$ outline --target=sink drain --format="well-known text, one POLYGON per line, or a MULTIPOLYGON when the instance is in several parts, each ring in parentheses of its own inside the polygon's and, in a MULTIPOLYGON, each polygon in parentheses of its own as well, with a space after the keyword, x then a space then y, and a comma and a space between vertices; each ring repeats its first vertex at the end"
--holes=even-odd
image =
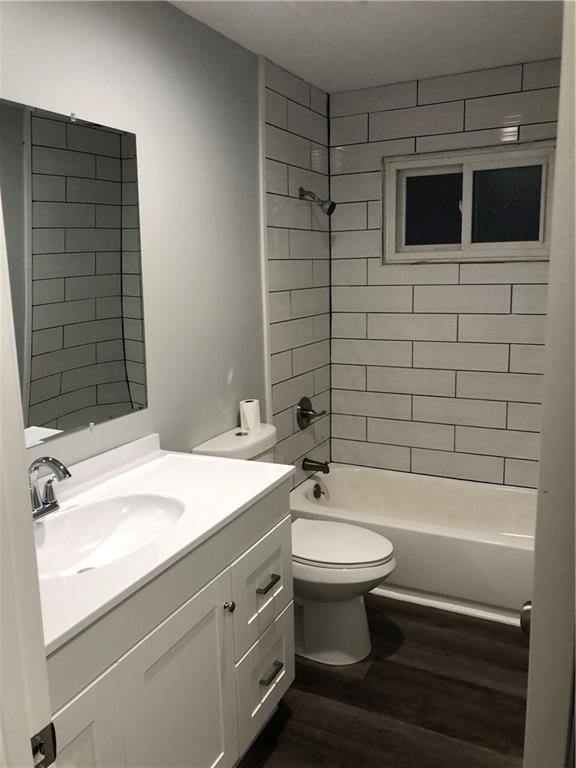
POLYGON ((94 570, 94 567, 86 567, 77 571, 76 574, 77 575, 93 570, 94 570))

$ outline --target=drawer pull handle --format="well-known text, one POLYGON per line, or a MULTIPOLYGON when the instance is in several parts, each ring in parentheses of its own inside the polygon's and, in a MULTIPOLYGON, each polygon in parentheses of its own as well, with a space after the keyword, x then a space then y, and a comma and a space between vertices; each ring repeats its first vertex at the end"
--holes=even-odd
POLYGON ((270 673, 259 681, 260 685, 266 687, 270 686, 273 681, 278 675, 284 667, 284 663, 279 661, 275 661, 272 669, 270 673))
POLYGON ((256 589, 256 593, 260 595, 264 595, 268 593, 281 578, 279 574, 272 573, 268 582, 265 586, 256 589))
POLYGON ((233 601, 226 601, 223 605, 224 609, 231 613, 233 613, 234 612, 236 607, 236 603, 233 601))

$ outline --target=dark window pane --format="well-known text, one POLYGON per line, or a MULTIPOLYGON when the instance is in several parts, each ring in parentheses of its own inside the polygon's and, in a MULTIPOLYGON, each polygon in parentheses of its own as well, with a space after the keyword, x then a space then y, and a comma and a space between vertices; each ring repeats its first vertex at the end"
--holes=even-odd
POLYGON ((463 173, 452 173, 419 176, 407 176, 406 181, 406 206, 405 245, 461 244, 461 206, 463 173))
POLYGON ((472 242, 539 241, 542 165, 475 171, 473 186, 473 207, 472 242))

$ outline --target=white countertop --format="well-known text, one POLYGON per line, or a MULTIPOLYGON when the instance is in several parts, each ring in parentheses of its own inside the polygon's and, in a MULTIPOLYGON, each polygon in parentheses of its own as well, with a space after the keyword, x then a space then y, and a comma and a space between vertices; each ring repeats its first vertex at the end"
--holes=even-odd
POLYGON ((58 494, 58 483, 55 489, 61 501, 61 509, 52 515, 73 514, 74 507, 125 494, 158 494, 172 497, 184 504, 185 510, 179 520, 151 543, 127 556, 103 566, 79 575, 39 579, 46 653, 50 654, 112 608, 211 536, 291 476, 295 468, 290 466, 161 451, 157 446, 157 436, 135 442, 141 444, 140 456, 131 456, 126 446, 77 465, 70 468, 74 479, 61 483, 63 492, 58 494))

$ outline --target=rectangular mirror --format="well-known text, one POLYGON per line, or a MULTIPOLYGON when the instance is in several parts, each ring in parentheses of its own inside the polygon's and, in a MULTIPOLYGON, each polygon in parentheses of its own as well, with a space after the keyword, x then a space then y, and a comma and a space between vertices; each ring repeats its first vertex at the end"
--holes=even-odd
POLYGON ((146 408, 147 402, 139 220, 136 139, 135 134, 0 100, 0 182, 27 446, 64 432, 81 428, 146 408))

